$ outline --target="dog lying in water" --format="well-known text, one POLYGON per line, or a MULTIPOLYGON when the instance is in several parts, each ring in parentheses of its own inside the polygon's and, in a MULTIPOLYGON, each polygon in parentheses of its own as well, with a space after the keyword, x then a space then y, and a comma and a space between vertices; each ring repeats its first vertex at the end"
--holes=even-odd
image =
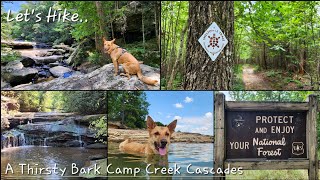
POLYGON ((136 143, 138 142, 132 142, 132 140, 128 139, 127 138, 124 142, 120 143, 119 148, 122 152, 138 154, 144 154, 148 155, 155 154, 160 154, 161 156, 165 156, 168 152, 168 148, 170 144, 170 140, 175 129, 177 124, 177 120, 172 121, 170 124, 164 127, 162 126, 157 126, 156 124, 150 116, 148 116, 147 119, 147 128, 149 135, 149 136, 148 140, 146 144, 136 143))

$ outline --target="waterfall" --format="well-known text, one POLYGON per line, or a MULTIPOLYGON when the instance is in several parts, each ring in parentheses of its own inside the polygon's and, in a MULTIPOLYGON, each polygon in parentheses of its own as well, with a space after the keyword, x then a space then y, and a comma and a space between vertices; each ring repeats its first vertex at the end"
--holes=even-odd
POLYGON ((24 133, 20 132, 16 130, 10 130, 12 131, 8 131, 1 135, 1 149, 13 147, 22 146, 26 145, 26 139, 24 133))
POLYGON ((75 122, 75 125, 77 129, 78 137, 79 147, 83 147, 83 143, 84 144, 82 141, 81 136, 81 130, 80 121, 78 121, 78 126, 75 122))
POLYGON ((44 138, 44 142, 43 146, 47 146, 47 138, 44 138))

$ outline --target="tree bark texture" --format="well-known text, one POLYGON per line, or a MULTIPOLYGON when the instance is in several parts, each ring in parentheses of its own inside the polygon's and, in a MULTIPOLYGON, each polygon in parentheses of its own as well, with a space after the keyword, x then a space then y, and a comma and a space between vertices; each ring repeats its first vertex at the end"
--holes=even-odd
POLYGON ((187 43, 186 66, 186 71, 184 85, 184 89, 189 90, 230 90, 232 87, 232 67, 234 63, 234 47, 233 43, 234 29, 234 10, 233 1, 190 1, 189 6, 189 30, 187 43), (213 62, 198 41, 201 36, 213 22, 216 22, 228 40, 228 43, 214 62, 213 62))

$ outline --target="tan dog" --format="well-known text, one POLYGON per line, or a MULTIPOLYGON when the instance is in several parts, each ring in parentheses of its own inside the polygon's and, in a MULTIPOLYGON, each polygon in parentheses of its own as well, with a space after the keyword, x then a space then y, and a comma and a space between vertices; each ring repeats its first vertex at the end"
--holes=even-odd
POLYGON ((124 49, 118 46, 114 43, 115 39, 111 40, 113 41, 107 41, 104 37, 103 39, 105 52, 109 54, 111 57, 115 70, 114 75, 117 76, 118 74, 118 69, 120 64, 122 64, 124 71, 124 73, 119 74, 122 75, 127 76, 129 80, 130 79, 130 75, 134 75, 136 74, 141 81, 147 84, 151 85, 155 85, 158 81, 142 75, 142 74, 139 61, 131 54, 124 49))
POLYGON ((142 154, 159 154, 162 156, 166 155, 168 152, 168 148, 170 143, 170 139, 173 133, 177 123, 177 120, 172 121, 167 127, 157 126, 156 124, 150 116, 148 116, 147 119, 147 127, 149 134, 148 142, 146 144, 142 144, 135 142, 133 142, 129 139, 125 140, 124 142, 120 143, 119 148, 122 151, 127 153, 142 154))

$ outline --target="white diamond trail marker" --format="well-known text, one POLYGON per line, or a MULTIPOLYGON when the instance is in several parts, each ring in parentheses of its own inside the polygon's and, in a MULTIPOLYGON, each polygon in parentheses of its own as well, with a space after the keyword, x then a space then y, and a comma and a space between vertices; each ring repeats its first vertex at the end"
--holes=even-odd
POLYGON ((228 42, 228 41, 225 36, 221 30, 215 22, 213 22, 210 26, 198 40, 199 42, 205 50, 210 57, 213 62, 215 60, 226 45, 228 42))

